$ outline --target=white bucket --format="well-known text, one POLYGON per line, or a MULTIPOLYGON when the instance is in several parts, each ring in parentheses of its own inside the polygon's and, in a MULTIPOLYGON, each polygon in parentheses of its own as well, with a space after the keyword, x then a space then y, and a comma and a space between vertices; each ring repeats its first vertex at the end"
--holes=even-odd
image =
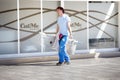
POLYGON ((70 39, 68 42, 67 46, 67 50, 68 54, 73 55, 75 54, 75 52, 77 44, 75 43, 79 42, 73 39, 70 39))

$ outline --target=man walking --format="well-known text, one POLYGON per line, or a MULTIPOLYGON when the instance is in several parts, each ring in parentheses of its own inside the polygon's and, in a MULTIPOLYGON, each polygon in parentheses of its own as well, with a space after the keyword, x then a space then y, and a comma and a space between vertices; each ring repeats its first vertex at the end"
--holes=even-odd
POLYGON ((57 9, 56 10, 59 16, 57 22, 57 26, 58 24, 57 29, 57 34, 59 31, 59 62, 55 65, 60 66, 64 64, 65 64, 69 65, 70 63, 70 58, 66 50, 66 45, 68 38, 68 37, 72 38, 72 32, 70 26, 71 20, 69 16, 65 14, 64 13, 64 9, 61 7, 57 7, 57 9))

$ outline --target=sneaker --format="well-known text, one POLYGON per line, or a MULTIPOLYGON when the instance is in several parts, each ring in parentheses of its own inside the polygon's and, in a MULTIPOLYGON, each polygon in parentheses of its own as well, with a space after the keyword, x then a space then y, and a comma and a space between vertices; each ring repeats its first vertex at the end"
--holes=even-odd
POLYGON ((70 62, 66 62, 65 60, 64 64, 68 65, 72 64, 70 62))
POLYGON ((56 62, 56 66, 60 66, 64 64, 62 62, 58 62, 57 64, 56 62))

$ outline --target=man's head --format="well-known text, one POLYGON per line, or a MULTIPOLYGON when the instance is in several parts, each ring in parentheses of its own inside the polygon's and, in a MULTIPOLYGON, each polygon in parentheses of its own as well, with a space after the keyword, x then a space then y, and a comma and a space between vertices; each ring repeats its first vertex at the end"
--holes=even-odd
POLYGON ((60 15, 64 14, 64 8, 62 7, 57 7, 56 10, 59 16, 62 16, 60 15))

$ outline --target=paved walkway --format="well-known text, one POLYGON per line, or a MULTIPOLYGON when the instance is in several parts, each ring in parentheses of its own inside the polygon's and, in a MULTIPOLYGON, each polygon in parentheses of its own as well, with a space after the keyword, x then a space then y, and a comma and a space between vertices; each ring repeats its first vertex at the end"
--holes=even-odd
POLYGON ((73 63, 71 65, 55 66, 56 61, 44 62, 31 63, 15 65, 0 65, 0 80, 120 80, 120 57, 115 57, 117 58, 109 58, 89 59, 82 59, 74 60, 70 61, 73 63))

